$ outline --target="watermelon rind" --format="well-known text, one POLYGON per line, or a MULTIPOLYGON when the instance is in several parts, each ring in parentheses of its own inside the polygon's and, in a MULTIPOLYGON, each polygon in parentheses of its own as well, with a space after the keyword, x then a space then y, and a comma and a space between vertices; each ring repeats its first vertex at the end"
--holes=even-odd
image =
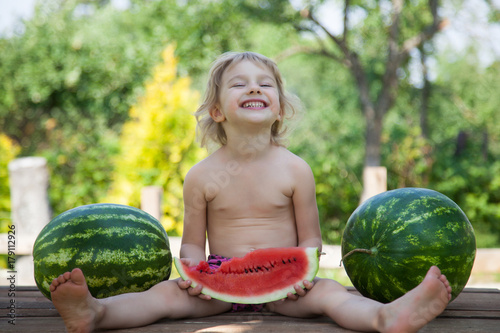
POLYGON ((420 284, 431 266, 436 265, 447 278, 452 288, 452 301, 458 296, 465 286, 470 276, 476 253, 476 243, 473 227, 464 213, 457 204, 444 195, 434 190, 419 188, 402 188, 378 194, 363 203, 353 212, 346 225, 341 244, 344 267, 353 285, 362 295, 384 303, 393 301, 420 284))
MULTIPOLYGON (((254 296, 250 295, 246 296, 238 296, 232 295, 229 287, 223 288, 225 292, 220 292, 213 289, 207 285, 203 285, 201 293, 210 296, 215 299, 231 303, 248 304, 259 304, 271 302, 286 298, 288 293, 296 294, 294 286, 298 284, 302 288, 304 288, 303 280, 312 281, 315 277, 319 268, 319 253, 318 248, 312 247, 307 248, 302 248, 304 251, 308 260, 308 266, 300 282, 289 283, 272 292, 262 295, 254 296)), ((195 288, 199 283, 190 278, 184 266, 179 258, 174 257, 174 264, 181 278, 192 281, 191 287, 195 288)), ((262 284, 267 282, 263 279, 262 284)), ((230 282, 230 277, 228 277, 228 282, 230 282)))
POLYGON ((35 241, 33 249, 35 282, 43 295, 50 299, 50 284, 55 277, 79 267, 84 273, 90 293, 97 298, 103 298, 124 293, 144 291, 158 283, 169 278, 172 265, 172 256, 168 237, 162 225, 151 215, 135 207, 109 203, 101 203, 76 207, 57 216, 44 227, 35 241))

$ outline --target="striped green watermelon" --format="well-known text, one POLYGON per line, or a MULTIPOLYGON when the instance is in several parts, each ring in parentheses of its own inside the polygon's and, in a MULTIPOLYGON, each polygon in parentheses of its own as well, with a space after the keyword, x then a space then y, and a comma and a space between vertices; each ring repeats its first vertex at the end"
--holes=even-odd
POLYGON ((227 302, 245 304, 257 304, 270 302, 286 298, 288 292, 295 293, 294 285, 299 284, 303 289, 305 280, 312 281, 316 275, 319 267, 319 254, 317 248, 310 248, 291 247, 287 248, 274 248, 260 249, 250 252, 241 258, 235 258, 223 263, 217 268, 211 268, 207 262, 200 262, 198 266, 188 267, 177 258, 173 260, 182 279, 192 281, 191 287, 195 287, 199 284, 203 285, 202 293, 227 302))
POLYGON ((461 292, 469 279, 475 257, 476 247, 474 231, 466 216, 456 203, 441 193, 429 189, 413 188, 403 188, 382 193, 367 200, 356 209, 348 220, 342 239, 342 252, 345 269, 353 285, 362 295, 385 303, 393 301, 418 285, 423 279, 428 269, 433 265, 438 266, 449 281, 452 288, 452 301, 461 292))
POLYGON ((33 250, 35 281, 41 292, 50 299, 49 286, 54 278, 77 267, 83 271, 91 294, 95 297, 102 298, 124 293, 142 291, 146 290, 161 281, 169 278, 172 265, 172 258, 167 234, 161 224, 154 217, 139 209, 128 206, 113 204, 91 204, 69 210, 57 216, 45 226, 36 239, 33 250))

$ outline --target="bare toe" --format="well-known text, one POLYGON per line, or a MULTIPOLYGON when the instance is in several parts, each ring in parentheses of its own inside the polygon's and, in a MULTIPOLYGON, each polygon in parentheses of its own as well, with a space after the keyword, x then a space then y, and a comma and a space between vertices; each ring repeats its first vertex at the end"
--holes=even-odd
POLYGON ((442 275, 440 269, 436 266, 431 266, 431 267, 428 271, 426 275, 426 276, 431 275, 433 275, 438 278, 442 278, 440 277, 445 275, 442 275))
MULTIPOLYGON (((62 274, 58 276, 57 280, 59 284, 62 284, 66 282, 69 278, 67 280, 64 275, 65 274, 62 274)), ((69 273, 68 271, 67 273, 69 273)))
POLYGON ((53 281, 50 287, 52 300, 56 308, 63 319, 68 332, 89 332, 93 331, 94 325, 99 316, 102 311, 102 307, 91 295, 88 290, 84 275, 80 269, 75 269, 71 272, 66 272, 53 281))
POLYGON ((379 330, 385 332, 416 332, 431 320, 440 314, 446 307, 451 297, 451 288, 445 276, 442 275, 438 267, 432 266, 428 271, 422 283, 394 302, 385 305, 383 326, 379 330))

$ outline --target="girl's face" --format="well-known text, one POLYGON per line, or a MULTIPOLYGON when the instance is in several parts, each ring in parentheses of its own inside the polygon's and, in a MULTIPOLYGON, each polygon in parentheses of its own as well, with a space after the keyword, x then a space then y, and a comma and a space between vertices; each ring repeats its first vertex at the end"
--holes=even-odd
POLYGON ((216 122, 234 122, 259 123, 272 125, 276 121, 281 119, 279 95, 276 81, 271 71, 264 65, 247 60, 243 60, 235 64, 230 65, 222 75, 218 106, 210 112, 212 117, 216 122))

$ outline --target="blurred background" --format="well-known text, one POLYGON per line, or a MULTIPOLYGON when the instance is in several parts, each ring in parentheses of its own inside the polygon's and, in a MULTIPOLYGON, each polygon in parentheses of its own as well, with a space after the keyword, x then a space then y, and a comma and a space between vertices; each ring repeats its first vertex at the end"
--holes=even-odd
POLYGON ((413 186, 434 189, 450 197, 464 210, 476 231, 478 248, 500 248, 500 0, 414 0, 410 1, 360 0, 291 1, 265 0, 71 0, 19 1, 0 0, 0 232, 6 233, 11 222, 10 186, 7 165, 14 159, 27 156, 45 157, 50 176, 49 200, 53 216, 80 205, 101 202, 115 202, 139 207, 141 189, 146 186, 159 186, 163 189, 161 221, 170 236, 180 235, 182 228, 182 187, 184 176, 190 167, 207 155, 196 143, 194 113, 203 94, 208 70, 212 61, 223 52, 248 50, 261 53, 275 60, 281 69, 287 89, 300 97, 304 105, 303 111, 289 121, 289 149, 306 160, 314 171, 323 236, 325 244, 339 244, 345 223, 358 204, 363 193, 363 169, 384 166, 387 171, 387 189, 413 186))

